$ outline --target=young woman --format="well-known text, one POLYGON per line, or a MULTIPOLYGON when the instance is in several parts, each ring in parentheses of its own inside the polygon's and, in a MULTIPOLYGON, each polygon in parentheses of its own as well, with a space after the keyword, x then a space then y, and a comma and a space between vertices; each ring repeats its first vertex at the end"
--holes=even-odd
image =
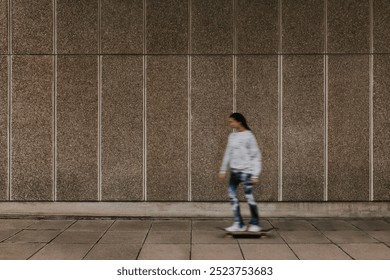
POLYGON ((257 206, 252 193, 253 185, 258 183, 258 177, 261 171, 261 154, 255 137, 247 124, 245 117, 239 113, 232 113, 228 119, 230 126, 236 130, 229 135, 228 142, 219 174, 219 180, 224 181, 226 177, 226 171, 230 166, 230 178, 228 188, 229 197, 234 215, 235 223, 231 226, 224 229, 228 231, 247 231, 256 232, 261 231, 257 206), (237 196, 237 187, 241 182, 244 187, 245 196, 250 208, 251 217, 248 229, 244 223, 240 211, 239 202, 237 196))

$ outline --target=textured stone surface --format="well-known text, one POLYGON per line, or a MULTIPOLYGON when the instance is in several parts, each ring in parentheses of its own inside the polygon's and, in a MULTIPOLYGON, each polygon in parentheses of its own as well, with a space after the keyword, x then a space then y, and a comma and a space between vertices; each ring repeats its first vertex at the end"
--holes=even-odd
POLYGON ((6 56, 0 56, 0 201, 8 200, 8 190, 9 186, 8 181, 9 181, 8 177, 9 173, 8 168, 8 110, 9 112, 8 105, 9 107, 8 100, 8 64, 6 56))
POLYGON ((191 238, 191 232, 189 231, 178 232, 172 231, 151 231, 148 235, 146 240, 145 241, 146 244, 186 244, 190 242, 191 238))
POLYGON ((278 0, 242 0, 240 1, 236 1, 236 8, 237 48, 237 53, 248 54, 274 54, 278 52, 279 35, 278 20, 278 0))
POLYGON ((361 231, 357 231, 353 230, 354 231, 322 231, 323 234, 329 239, 333 242, 338 244, 345 243, 375 243, 379 241, 377 241, 371 237, 366 233, 361 231))
POLYGON ((297 258, 291 249, 287 244, 242 244, 241 249, 245 259, 248 260, 296 260, 297 258))
POLYGON ((102 232, 107 230, 113 223, 115 221, 109 220, 79 220, 69 228, 69 231, 98 231, 102 232))
POLYGON ((293 243, 298 243, 305 244, 309 243, 313 244, 322 243, 330 243, 330 242, 322 233, 318 231, 296 230, 294 231, 279 231, 279 233, 285 242, 290 244, 293 243))
POLYGON ((142 244, 144 243, 147 232, 140 232, 132 231, 134 232, 113 231, 108 231, 99 241, 99 243, 104 244, 142 244))
POLYGON ((52 57, 48 56, 16 56, 13 58, 12 91, 12 145, 11 200, 53 200, 53 162, 54 160, 53 151, 53 62, 52 57))
POLYGON ((102 53, 114 54, 139 53, 143 52, 143 0, 132 0, 128 1, 120 0, 104 0, 101 2, 102 14, 102 26, 101 35, 102 53))
POLYGON ((147 53, 164 54, 184 54, 188 53, 188 1, 184 0, 168 0, 164 1, 154 0, 146 0, 146 43, 147 53))
POLYGON ((180 201, 188 199, 188 83, 187 56, 149 56, 147 59, 147 83, 146 87, 147 97, 147 199, 153 201, 180 201))
POLYGON ((100 231, 65 231, 55 238, 51 243, 56 244, 93 244, 97 242, 101 237, 104 234, 100 231))
POLYGON ((143 200, 143 65, 141 56, 104 56, 102 61, 103 65, 102 76, 102 200, 143 200))
POLYGON ((8 4, 9 0, 0 0, 0 54, 7 54, 8 52, 8 4))
POLYGON ((344 252, 340 248, 333 244, 290 244, 291 248, 300 260, 350 260, 351 258, 344 252))
POLYGON ((194 244, 191 249, 191 259, 196 260, 243 260, 243 257, 240 248, 237 244, 194 244))
POLYGON ((276 201, 278 194, 278 58, 275 56, 237 56, 236 103, 237 111, 242 113, 246 118, 250 127, 255 135, 262 154, 262 171, 260 177, 260 187, 254 188, 254 195, 257 200, 276 201))
POLYGON ((233 108, 233 93, 232 66, 233 62, 231 56, 197 56, 192 58, 191 103, 191 165, 192 199, 195 201, 227 201, 228 199, 226 182, 222 183, 218 182, 217 177, 227 142, 228 136, 231 131, 228 121, 228 117, 231 113, 233 108))
POLYGON ((390 150, 390 98, 388 89, 390 88, 390 82, 388 74, 390 70, 390 55, 376 55, 374 58, 374 94, 373 101, 374 111, 373 115, 374 119, 374 126, 373 131, 374 135, 374 178, 374 200, 390 200, 390 175, 389 171, 390 165, 390 160, 389 156, 390 150))
POLYGON ((134 260, 136 259, 141 248, 141 245, 137 244, 96 244, 84 259, 91 260, 134 260))
POLYGON ((359 201, 368 199, 369 185, 369 89, 368 56, 329 56, 329 63, 328 116, 328 197, 330 201, 359 201))
POLYGON ((109 230, 112 231, 148 231, 151 225, 151 221, 137 220, 117 220, 110 228, 109 230))
POLYGON ((53 53, 53 1, 51 0, 32 1, 26 0, 12 0, 12 46, 14 54, 49 54, 53 53))
POLYGON ((328 53, 365 53, 369 52, 369 1, 365 0, 347 0, 343 1, 335 0, 328 0, 328 53))
POLYGON ((98 58, 95 56, 58 56, 57 105, 57 200, 79 200, 84 201, 97 200, 98 196, 98 95, 97 81, 98 73, 98 58))
POLYGON ((231 54, 233 51, 233 2, 230 0, 217 0, 213 1, 205 0, 192 0, 191 29, 192 53, 199 54, 231 54))
POLYGON ((7 243, 37 243, 35 242, 47 243, 54 239, 59 233, 60 235, 60 231, 56 230, 24 230, 10 238, 5 241, 7 243))
POLYGON ((81 1, 77 0, 57 0, 57 52, 60 54, 97 54, 98 50, 98 0, 85 0, 81 1))
POLYGON ((272 226, 278 229, 285 231, 291 230, 292 231, 296 230, 303 231, 303 230, 310 231, 316 231, 316 228, 306 220, 286 219, 273 219, 269 221, 272 225, 272 226))
POLYGON ((390 52, 390 47, 389 43, 390 39, 390 35, 388 31, 390 30, 390 1, 384 0, 374 0, 373 3, 374 11, 373 9, 374 14, 373 18, 374 22, 374 28, 373 32, 374 38, 373 37, 374 47, 374 52, 377 53, 381 52, 388 53, 390 52))
POLYGON ((140 253, 138 259, 145 260, 188 260, 190 256, 190 244, 145 244, 142 248, 140 253))
POLYGON ((325 27, 324 12, 324 0, 314 0, 310 1, 304 0, 283 0, 282 10, 283 23, 282 40, 283 45, 282 47, 283 53, 322 53, 324 50, 324 31, 325 27))
POLYGON ((30 258, 32 260, 81 260, 86 255, 93 245, 94 244, 49 244, 43 248, 30 258))
POLYGON ((32 256, 33 255, 44 246, 45 246, 45 243, 24 243, 26 244, 20 243, 0 243, 0 259, 3 260, 25 260, 32 256))
POLYGON ((340 247, 354 259, 357 260, 390 260, 390 248, 383 244, 341 244, 340 247))
POLYGON ((283 134, 283 201, 319 201, 323 200, 324 194, 324 96, 323 56, 286 56, 283 60, 283 134))

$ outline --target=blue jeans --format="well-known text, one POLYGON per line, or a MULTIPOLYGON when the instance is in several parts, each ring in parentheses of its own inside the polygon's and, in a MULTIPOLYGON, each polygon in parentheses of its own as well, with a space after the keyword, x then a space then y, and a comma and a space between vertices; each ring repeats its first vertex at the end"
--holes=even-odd
POLYGON ((241 227, 244 225, 240 210, 239 202, 237 196, 237 188, 240 183, 243 183, 244 189, 245 197, 249 205, 251 217, 249 224, 255 225, 259 225, 259 218, 257 205, 255 201, 252 193, 253 185, 251 181, 251 174, 248 174, 240 172, 236 172, 232 171, 231 174, 228 189, 229 196, 232 208, 234 214, 235 222, 239 223, 241 227))

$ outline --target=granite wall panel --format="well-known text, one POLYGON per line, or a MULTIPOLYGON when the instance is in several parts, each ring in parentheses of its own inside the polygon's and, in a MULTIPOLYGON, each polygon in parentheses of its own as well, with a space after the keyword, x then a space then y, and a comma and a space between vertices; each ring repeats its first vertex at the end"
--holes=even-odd
POLYGON ((154 0, 146 0, 146 48, 148 54, 188 54, 188 1, 184 0, 168 0, 164 1, 154 0))
POLYGON ((236 103, 237 111, 242 113, 247 119, 249 125, 255 135, 262 154, 262 169, 259 187, 254 189, 254 195, 257 200, 270 201, 275 201, 278 197, 278 60, 277 56, 237 56, 236 103))
POLYGON ((329 56, 328 123, 328 197, 330 201, 361 201, 368 200, 369 196, 369 69, 368 55, 350 55, 336 56, 329 56))
POLYGON ((0 0, 0 54, 8 54, 8 0, 0 0))
POLYGON ((374 128, 373 132, 374 140, 374 168, 373 166, 374 174, 374 200, 390 201, 390 176, 389 172, 390 166, 390 161, 389 157, 390 151, 390 98, 389 94, 390 82, 388 74, 390 70, 390 55, 376 55, 374 58, 374 96, 373 103, 374 128))
POLYGON ((57 199, 61 201, 89 201, 98 199, 98 80, 98 56, 58 56, 57 89, 57 199))
POLYGON ((104 56, 102 62, 102 156, 102 200, 143 200, 143 61, 141 56, 104 56))
POLYGON ((276 54, 278 51, 279 38, 278 17, 278 0, 242 0, 236 2, 236 19, 237 41, 237 52, 243 54, 276 54))
POLYGON ((325 135, 324 100, 324 62, 323 56, 296 56, 285 56, 283 60, 283 109, 282 113, 283 119, 282 138, 283 143, 282 147, 283 169, 282 181, 283 183, 283 201, 321 201, 324 197, 324 139, 325 135))
POLYGON ((141 54, 143 51, 143 0, 102 0, 101 4, 102 28, 101 32, 102 48, 102 53, 107 54, 141 54))
POLYGON ((328 0, 328 45, 328 53, 369 53, 369 47, 370 29, 369 25, 370 21, 369 14, 369 0, 346 0, 342 1, 336 0, 328 0))
POLYGON ((14 56, 12 67, 12 146, 11 162, 12 166, 11 177, 11 199, 19 201, 33 201, 38 200, 45 201, 53 199, 53 144, 53 60, 51 56, 14 56))
POLYGON ((191 167, 192 201, 225 201, 228 199, 227 192, 227 183, 220 183, 217 179, 227 142, 228 136, 231 131, 228 121, 228 116, 232 113, 233 107, 233 61, 232 56, 194 56, 192 59, 191 100, 191 167))
POLYGON ((54 16, 53 11, 53 0, 42 0, 38 1, 22 0, 12 0, 12 46, 14 54, 53 54, 53 20, 54 16))
POLYGON ((282 33, 283 53, 324 53, 324 33, 325 29, 324 10, 324 0, 313 0, 309 1, 305 0, 284 0, 282 7, 282 15, 283 21, 282 26, 283 30, 282 33))
POLYGON ((373 31, 373 35, 374 53, 390 53, 390 43, 389 45, 390 37, 389 31, 390 29, 390 1, 386 0, 374 0, 373 3, 373 21, 374 27, 373 31))
POLYGON ((186 56, 147 56, 147 83, 146 87, 147 97, 147 199, 150 201, 184 201, 188 200, 188 93, 188 65, 186 56))
POLYGON ((77 0, 57 0, 57 54, 98 54, 98 0, 85 0, 81 1, 77 0))
POLYGON ((192 53, 197 54, 233 54, 233 1, 229 0, 217 0, 213 1, 203 0, 192 0, 191 15, 191 43, 192 53))
POLYGON ((7 76, 8 71, 7 56, 0 56, 0 201, 8 200, 8 193, 9 183, 8 174, 9 176, 8 167, 8 117, 8 105, 8 74, 7 76))

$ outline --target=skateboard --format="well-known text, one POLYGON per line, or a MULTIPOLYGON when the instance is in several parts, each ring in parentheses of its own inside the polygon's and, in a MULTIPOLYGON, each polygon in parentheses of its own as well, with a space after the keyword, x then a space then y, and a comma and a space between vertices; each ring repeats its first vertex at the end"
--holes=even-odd
POLYGON ((226 233, 226 237, 241 238, 257 238, 268 237, 270 232, 276 228, 269 228, 260 230, 262 231, 257 232, 243 231, 239 231, 231 232, 227 231, 223 228, 219 227, 220 228, 217 228, 222 230, 226 233))

